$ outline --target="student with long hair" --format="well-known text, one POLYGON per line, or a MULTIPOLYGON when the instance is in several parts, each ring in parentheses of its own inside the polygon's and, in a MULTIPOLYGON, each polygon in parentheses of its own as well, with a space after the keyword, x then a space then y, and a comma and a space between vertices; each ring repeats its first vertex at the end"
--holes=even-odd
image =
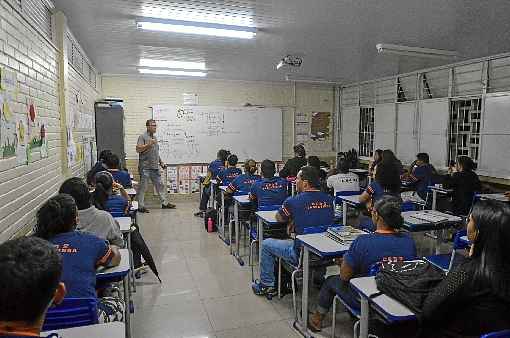
POLYGON ((404 221, 401 215, 401 200, 395 196, 385 195, 379 199, 371 210, 372 221, 376 226, 376 232, 359 236, 351 245, 347 253, 336 262, 340 265, 340 274, 328 277, 320 290, 318 307, 316 312, 311 316, 309 326, 314 331, 320 331, 322 327, 322 322, 333 302, 335 295, 340 295, 352 308, 360 308, 359 297, 355 291, 351 289, 349 282, 352 278, 367 276, 372 264, 388 260, 407 260, 414 259, 416 255, 416 248, 413 239, 408 235, 399 231, 404 221))
POLYGON ((486 333, 499 331, 510 328, 510 261, 508 257, 508 243, 510 243, 510 207, 499 201, 479 201, 474 207, 469 217, 467 228, 468 239, 472 242, 469 258, 449 272, 445 279, 426 298, 420 320, 424 331, 422 336, 435 338, 450 337, 479 337, 486 333))
POLYGON ((298 172, 302 167, 307 165, 306 152, 303 144, 298 144, 293 147, 294 152, 295 156, 287 161, 282 169, 279 173, 279 176, 283 178, 292 177, 296 177, 298 172))
POLYGON ((376 167, 382 160, 383 150, 379 149, 377 149, 376 151, 375 149, 373 156, 373 160, 369 163, 368 172, 369 176, 372 178, 376 167))
POLYGON ((453 189, 452 204, 452 210, 455 215, 467 215, 471 207, 475 193, 481 191, 481 183, 477 175, 474 171, 475 167, 473 160, 467 156, 458 156, 455 168, 449 167, 449 175, 445 176, 444 187, 453 189))
POLYGON ((62 281, 66 286, 68 297, 96 297, 96 269, 100 266, 117 266, 120 262, 120 254, 117 247, 93 235, 76 231, 77 221, 77 207, 73 198, 66 194, 59 194, 44 203, 37 212, 37 224, 35 230, 35 236, 45 239, 54 244, 62 255, 63 263, 62 281))
POLYGON ((119 217, 127 215, 129 211, 129 199, 128 195, 122 186, 114 181, 112 175, 106 171, 96 173, 95 182, 95 189, 93 193, 93 202, 97 209, 108 211, 110 213, 115 217, 119 217))

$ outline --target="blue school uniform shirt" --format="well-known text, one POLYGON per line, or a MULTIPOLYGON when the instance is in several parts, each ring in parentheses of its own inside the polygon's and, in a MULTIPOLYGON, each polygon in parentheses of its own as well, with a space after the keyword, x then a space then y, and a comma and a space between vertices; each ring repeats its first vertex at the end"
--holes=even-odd
POLYGON ((228 187, 231 191, 236 192, 245 192, 249 193, 253 184, 258 180, 262 178, 258 175, 245 174, 247 173, 238 176, 230 183, 228 187))
POLYGON ((401 198, 400 197, 400 193, 393 193, 386 190, 376 181, 372 181, 365 190, 371 198, 373 202, 375 202, 379 200, 383 195, 390 195, 401 198))
POLYGON ((127 171, 121 170, 110 170, 109 172, 111 173, 114 180, 116 182, 120 184, 124 187, 132 187, 132 183, 130 175, 127 171))
POLYGON ((433 168, 430 164, 425 164, 423 165, 417 166, 413 169, 411 178, 416 184, 416 192, 421 196, 419 197, 425 196, 428 188, 432 184, 433 168))
POLYGON ((229 167, 224 169, 219 172, 218 177, 221 181, 223 186, 228 186, 234 179, 242 174, 242 173, 241 169, 233 167, 229 167))
POLYGON ((109 263, 113 255, 107 241, 90 234, 77 231, 73 231, 59 234, 50 239, 49 242, 53 243, 61 254, 63 259, 63 270, 61 280, 65 284, 67 292, 66 297, 79 297, 96 298, 96 270, 98 266, 105 266, 109 263))
POLYGON ((252 186, 250 192, 249 197, 251 201, 257 201, 259 207, 261 206, 278 205, 282 205, 282 204, 288 196, 288 183, 285 179, 278 177, 273 177, 271 178, 263 178, 255 182, 252 186))
POLYGON ((359 236, 351 245, 348 251, 343 257, 344 261, 353 269, 354 273, 353 278, 368 275, 369 269, 374 263, 386 261, 398 261, 411 260, 416 258, 416 248, 414 240, 408 235, 403 233, 393 234, 381 234, 376 232, 359 236))
POLYGON ((220 171, 224 169, 224 162, 218 159, 216 159, 209 164, 208 169, 211 173, 212 174, 212 178, 215 179, 218 175, 220 172, 220 171))
POLYGON ((105 204, 106 211, 108 211, 114 217, 120 217, 125 216, 125 212, 128 205, 128 202, 123 196, 115 194, 109 197, 105 204))

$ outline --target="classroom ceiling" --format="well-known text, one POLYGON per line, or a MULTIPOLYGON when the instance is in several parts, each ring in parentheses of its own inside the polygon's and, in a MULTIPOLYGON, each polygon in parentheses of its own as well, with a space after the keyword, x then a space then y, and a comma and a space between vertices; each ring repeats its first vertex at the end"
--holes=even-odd
POLYGON ((510 1, 506 0, 174 0, 54 0, 56 7, 66 14, 70 28, 101 73, 128 74, 138 73, 139 58, 148 58, 187 61, 205 61, 208 71, 208 78, 275 81, 282 81, 289 72, 300 78, 337 80, 346 83, 410 71, 453 61, 378 54, 374 45, 380 42, 438 49, 457 50, 461 56, 458 60, 495 54, 510 51, 510 1), (170 18, 183 20, 199 18, 206 21, 215 22, 227 19, 232 23, 257 27, 257 36, 252 40, 245 40, 145 31, 136 28, 136 19, 141 17, 170 18), (275 66, 286 53, 303 56, 303 66, 297 70, 276 70, 275 66))

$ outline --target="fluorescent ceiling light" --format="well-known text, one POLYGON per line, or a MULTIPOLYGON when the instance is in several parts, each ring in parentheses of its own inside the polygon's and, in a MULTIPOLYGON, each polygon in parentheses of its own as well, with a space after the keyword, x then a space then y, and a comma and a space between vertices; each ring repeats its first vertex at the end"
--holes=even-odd
MULTIPOLYGON (((145 18, 160 19, 178 20, 195 22, 210 23, 248 27, 253 27, 254 23, 253 16, 253 9, 245 8, 240 12, 226 14, 217 12, 210 12, 195 10, 186 10, 157 6, 152 3, 147 5, 142 5, 141 13, 141 17, 145 18)), ((145 21, 140 19, 139 21, 145 21)))
POLYGON ((137 22, 138 28, 146 30, 169 32, 202 35, 223 37, 247 39, 255 38, 257 29, 252 27, 207 23, 203 23, 188 21, 149 19, 143 19, 137 22))
POLYGON ((150 59, 140 58, 140 64, 138 64, 142 67, 163 68, 179 69, 202 70, 206 70, 205 62, 193 62, 173 61, 150 59))
POLYGON ((416 47, 405 46, 390 44, 380 43, 375 45, 378 53, 385 54, 394 54, 399 55, 419 57, 426 58, 454 58, 460 55, 455 51, 444 50, 416 47))
POLYGON ((208 74, 205 72, 183 71, 176 70, 154 69, 143 68, 139 68, 139 73, 144 74, 166 75, 181 76, 205 77, 208 74))

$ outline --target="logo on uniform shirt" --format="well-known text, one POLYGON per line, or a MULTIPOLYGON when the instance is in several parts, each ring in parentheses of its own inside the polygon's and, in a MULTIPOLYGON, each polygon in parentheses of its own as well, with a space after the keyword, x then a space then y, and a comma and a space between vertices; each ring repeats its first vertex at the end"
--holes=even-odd
POLYGON ((263 190, 271 190, 280 189, 284 187, 280 184, 281 183, 276 182, 272 183, 264 183, 264 185, 262 187, 263 190))
POLYGON ((64 244, 60 245, 57 245, 55 246, 57 250, 61 253, 65 254, 70 253, 78 253, 78 249, 76 248, 71 247, 70 244, 64 244))
POLYGON ((306 206, 305 210, 320 209, 326 209, 331 208, 331 206, 328 202, 320 201, 314 201, 316 202, 312 202, 306 206))
POLYGON ((393 263, 401 262, 404 261, 404 257, 400 256, 389 256, 387 257, 383 257, 382 262, 393 263))

